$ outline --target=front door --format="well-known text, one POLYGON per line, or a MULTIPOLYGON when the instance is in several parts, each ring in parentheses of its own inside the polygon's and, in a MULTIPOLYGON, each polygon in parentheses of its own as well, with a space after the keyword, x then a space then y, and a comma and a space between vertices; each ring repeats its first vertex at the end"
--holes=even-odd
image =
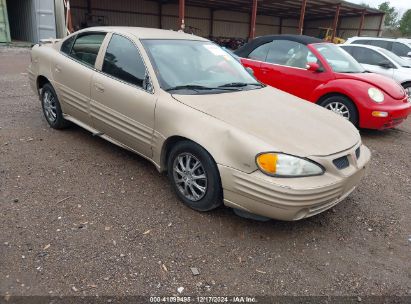
POLYGON ((309 100, 312 93, 318 86, 324 83, 329 76, 321 72, 315 72, 307 70, 307 64, 310 62, 318 63, 321 67, 321 63, 317 58, 308 48, 307 46, 294 41, 284 40, 274 40, 271 44, 265 62, 261 64, 261 81, 272 86, 304 99, 309 100))
POLYGON ((364 69, 370 72, 384 75, 388 77, 393 78, 394 74, 394 69, 395 67, 393 63, 388 59, 374 50, 362 47, 356 46, 351 46, 351 54, 357 61, 363 65, 364 69))
POLYGON ((147 69, 138 49, 134 42, 128 38, 117 34, 113 34, 107 47, 100 71, 95 73, 92 80, 90 112, 94 128, 140 153, 148 157, 152 157, 151 143, 154 126, 155 97, 147 73, 147 69))

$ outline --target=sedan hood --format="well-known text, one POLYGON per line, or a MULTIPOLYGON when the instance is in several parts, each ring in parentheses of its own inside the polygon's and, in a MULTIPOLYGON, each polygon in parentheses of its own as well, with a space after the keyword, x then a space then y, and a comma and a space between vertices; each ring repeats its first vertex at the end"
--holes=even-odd
POLYGON ((367 83, 371 86, 376 87, 383 91, 390 96, 395 99, 399 100, 404 99, 405 93, 402 87, 393 80, 385 76, 373 73, 360 73, 352 74, 344 73, 335 74, 338 79, 353 79, 362 81, 367 83))
POLYGON ((351 123, 326 109, 271 87, 267 87, 260 89, 218 94, 196 95, 172 95, 175 99, 191 107, 214 117, 264 141, 271 146, 278 152, 283 152, 303 157, 310 156, 324 156, 333 154, 350 148, 360 141, 360 136, 358 131, 351 123))

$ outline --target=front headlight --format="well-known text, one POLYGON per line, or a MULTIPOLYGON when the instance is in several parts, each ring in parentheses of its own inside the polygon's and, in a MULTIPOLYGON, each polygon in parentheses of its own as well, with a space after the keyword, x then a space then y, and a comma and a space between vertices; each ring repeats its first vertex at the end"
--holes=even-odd
POLYGON ((256 156, 256 162, 259 169, 264 173, 272 176, 281 177, 300 177, 307 176, 320 175, 324 173, 324 169, 318 164, 312 161, 294 156, 286 154, 270 152, 268 153, 262 153, 256 156))
POLYGON ((376 88, 372 87, 370 89, 369 87, 368 93, 369 97, 375 102, 380 103, 384 101, 384 94, 381 92, 382 91, 376 88))

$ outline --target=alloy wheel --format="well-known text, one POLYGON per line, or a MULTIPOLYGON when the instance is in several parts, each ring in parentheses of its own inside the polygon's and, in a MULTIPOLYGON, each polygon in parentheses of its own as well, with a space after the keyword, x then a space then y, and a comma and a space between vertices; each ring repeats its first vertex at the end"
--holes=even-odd
POLYGON ((410 86, 406 88, 405 89, 405 90, 408 96, 408 100, 411 101, 411 86, 410 86))
POLYGON ((57 111, 55 99, 53 95, 49 91, 45 91, 43 95, 43 104, 44 110, 46 117, 49 122, 53 123, 56 121, 57 117, 57 111))
POLYGON ((347 106, 344 104, 340 102, 331 102, 324 107, 329 110, 330 110, 339 115, 343 117, 348 120, 350 119, 350 112, 347 106))
POLYGON ((202 199, 205 195, 207 191, 207 179, 206 172, 203 165, 198 158, 193 155, 189 153, 181 153, 174 159, 173 166, 173 178, 176 185, 181 194, 186 198, 192 201, 198 201, 202 199))

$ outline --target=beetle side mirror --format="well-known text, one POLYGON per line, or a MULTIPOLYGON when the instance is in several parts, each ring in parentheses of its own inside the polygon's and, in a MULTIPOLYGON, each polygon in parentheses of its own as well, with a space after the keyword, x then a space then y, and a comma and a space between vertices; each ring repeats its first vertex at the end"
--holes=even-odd
POLYGON ((320 65, 314 62, 308 62, 306 66, 306 68, 308 71, 315 72, 320 72, 321 70, 320 65))
POLYGON ((407 53, 407 57, 411 57, 411 51, 407 53))

